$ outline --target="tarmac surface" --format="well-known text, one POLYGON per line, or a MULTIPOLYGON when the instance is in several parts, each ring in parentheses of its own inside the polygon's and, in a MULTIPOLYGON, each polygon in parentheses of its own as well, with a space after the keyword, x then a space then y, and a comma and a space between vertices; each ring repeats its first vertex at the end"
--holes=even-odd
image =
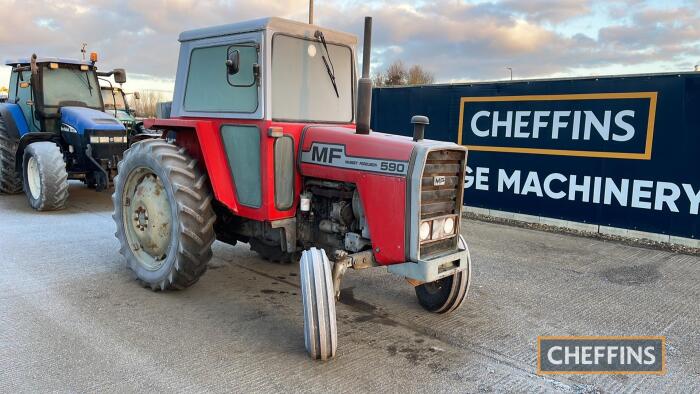
POLYGON ((337 307, 339 346, 337 358, 326 363, 309 360, 304 349, 298 266, 265 263, 243 243, 234 247, 216 242, 209 270, 193 288, 178 292, 154 293, 136 285, 117 250, 110 196, 72 183, 68 209, 60 212, 42 213, 31 211, 23 195, 0 197, 0 392, 13 392, 256 391, 356 392, 361 391, 402 392, 428 391, 435 392, 698 392, 700 383, 700 257, 563 234, 558 234, 465 219, 461 229, 472 250, 473 280, 467 304, 450 316, 426 314, 416 301, 413 289, 403 280, 380 268, 345 274, 341 301, 337 307), (667 375, 536 375, 536 337, 542 335, 665 335, 667 339, 667 375))

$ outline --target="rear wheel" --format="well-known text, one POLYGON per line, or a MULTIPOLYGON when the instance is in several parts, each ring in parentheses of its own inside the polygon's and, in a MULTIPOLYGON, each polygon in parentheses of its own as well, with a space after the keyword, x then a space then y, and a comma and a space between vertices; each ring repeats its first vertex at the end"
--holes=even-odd
POLYGON ((68 176, 63 155, 57 145, 52 142, 36 142, 31 144, 25 149, 23 159, 23 184, 25 193, 31 206, 38 211, 60 210, 64 208, 69 195, 68 188, 68 176))
POLYGON ((22 192, 22 175, 16 171, 16 153, 18 145, 18 139, 10 137, 3 119, 0 116, 0 193, 9 194, 17 194, 22 192))
POLYGON ((265 260, 280 264, 288 264, 296 261, 299 254, 283 252, 278 241, 270 241, 263 239, 251 238, 249 242, 251 250, 257 253, 265 260))
POLYGON ((161 139, 151 139, 136 143, 125 152, 123 160, 119 164, 113 199, 115 209, 113 217, 117 227, 116 235, 121 245, 120 252, 126 259, 128 265, 139 281, 153 290, 184 289, 194 284, 203 275, 212 256, 211 246, 215 239, 214 224, 216 218, 211 203, 212 197, 207 178, 199 169, 196 161, 189 156, 184 148, 180 148, 161 139))
POLYGON ((305 346, 311 358, 325 360, 334 357, 337 349, 337 332, 334 290, 332 280, 330 263, 323 249, 312 248, 303 252, 300 263, 302 297, 304 310, 304 328, 305 346))

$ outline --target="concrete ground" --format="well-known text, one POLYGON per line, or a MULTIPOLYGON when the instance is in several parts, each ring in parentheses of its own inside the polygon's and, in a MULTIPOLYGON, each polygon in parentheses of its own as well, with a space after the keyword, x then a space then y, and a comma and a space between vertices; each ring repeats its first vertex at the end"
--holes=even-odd
POLYGON ((153 293, 136 285, 118 253, 108 194, 99 194, 74 184, 67 211, 51 213, 32 212, 22 196, 0 196, 0 392, 10 392, 244 391, 381 392, 416 391, 465 392, 513 391, 616 392, 700 392, 700 258, 569 235, 556 234, 469 220, 461 228, 472 250, 474 278, 467 305, 454 314, 444 317, 425 313, 417 303, 412 289, 404 281, 378 269, 346 274, 342 302, 338 305, 339 355, 328 363, 309 360, 304 350, 298 267, 273 265, 260 260, 245 244, 234 247, 216 242, 208 273, 194 287, 182 292, 153 293), (535 375, 537 335, 665 335, 668 339, 668 373, 664 376, 632 375, 535 375))

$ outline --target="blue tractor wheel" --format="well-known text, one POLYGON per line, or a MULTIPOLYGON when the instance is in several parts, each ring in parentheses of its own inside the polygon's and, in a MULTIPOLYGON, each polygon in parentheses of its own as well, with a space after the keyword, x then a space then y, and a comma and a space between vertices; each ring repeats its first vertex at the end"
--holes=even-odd
POLYGON ((25 150, 23 158, 23 180, 25 193, 32 208, 41 211, 59 210, 64 208, 68 197, 68 176, 63 155, 57 145, 52 142, 36 142, 29 145, 25 150))
POLYGON ((22 192, 22 177, 16 170, 16 164, 15 160, 18 143, 17 138, 11 138, 7 132, 6 125, 0 116, 0 193, 7 194, 17 194, 22 192))

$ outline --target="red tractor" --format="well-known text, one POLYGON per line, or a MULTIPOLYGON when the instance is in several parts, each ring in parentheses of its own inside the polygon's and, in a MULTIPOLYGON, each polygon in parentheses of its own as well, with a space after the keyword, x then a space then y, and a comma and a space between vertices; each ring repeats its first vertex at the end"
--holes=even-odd
POLYGON ((334 356, 337 344, 335 306, 342 275, 349 268, 387 267, 390 272, 405 277, 415 290, 419 303, 430 312, 445 313, 457 309, 465 300, 470 280, 470 255, 459 229, 467 151, 455 144, 422 139, 427 118, 414 116, 414 138, 370 132, 371 82, 369 78, 371 18, 365 20, 363 75, 358 84, 355 56, 357 41, 355 36, 288 20, 271 18, 183 32, 179 38, 181 45, 172 109, 167 118, 146 120, 145 127, 162 132, 162 138, 135 143, 120 162, 113 196, 120 251, 140 282, 154 290, 184 289, 194 284, 205 273, 215 239, 231 244, 247 243, 266 260, 300 261, 306 347, 312 358, 326 359, 334 356))

